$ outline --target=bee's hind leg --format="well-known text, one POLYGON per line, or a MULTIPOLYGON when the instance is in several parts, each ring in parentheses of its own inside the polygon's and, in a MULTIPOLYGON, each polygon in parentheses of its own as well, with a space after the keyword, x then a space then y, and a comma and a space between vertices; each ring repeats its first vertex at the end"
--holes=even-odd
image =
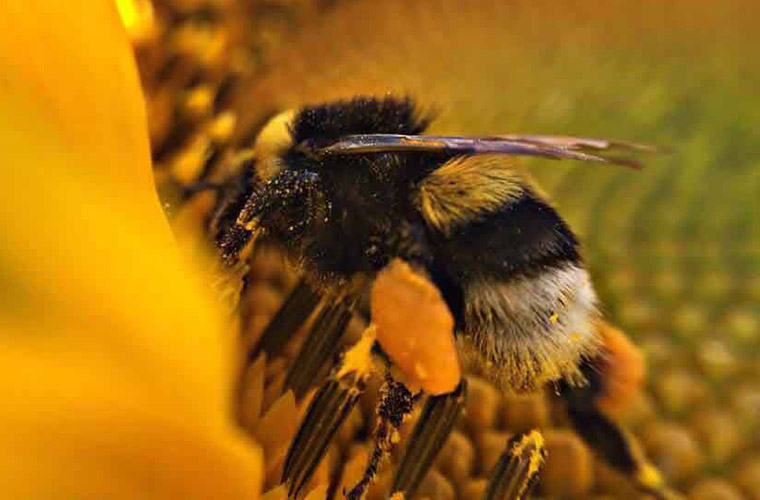
POLYGON ((643 378, 643 365, 641 356, 633 345, 622 332, 600 321, 599 329, 603 342, 602 350, 596 358, 586 361, 581 368, 588 382, 585 386, 571 386, 563 382, 560 394, 567 404, 569 419, 576 431, 595 453, 616 470, 625 475, 640 489, 661 499, 677 499, 682 497, 667 485, 661 473, 647 459, 634 436, 616 421, 612 416, 634 397, 643 378))
POLYGON ((402 382, 395 380, 388 369, 380 392, 380 398, 377 403, 376 411, 377 417, 377 424, 373 433, 374 448, 371 454, 363 475, 359 481, 350 491, 346 492, 346 499, 351 500, 358 500, 364 497, 367 488, 376 478, 380 468, 390 453, 394 444, 399 440, 399 430, 401 426, 411 415, 416 402, 421 398, 422 393, 413 394, 402 382))

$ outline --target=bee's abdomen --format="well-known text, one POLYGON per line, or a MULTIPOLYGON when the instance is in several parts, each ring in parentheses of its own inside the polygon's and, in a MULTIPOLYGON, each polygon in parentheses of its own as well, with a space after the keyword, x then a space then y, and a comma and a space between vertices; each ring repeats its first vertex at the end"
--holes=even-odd
POLYGON ((597 317, 595 292, 580 257, 578 241, 567 225, 551 206, 526 189, 519 197, 448 235, 438 247, 439 253, 433 275, 455 316, 460 346, 470 366, 488 375, 505 390, 518 391, 532 390, 550 380, 579 377, 577 367, 581 360, 595 351, 599 343, 592 325, 597 317))
POLYGON ((553 208, 526 189, 519 198, 482 217, 460 228, 443 240, 439 246, 440 260, 454 279, 463 285, 473 280, 485 277, 502 281, 508 281, 527 276, 536 276, 549 269, 561 267, 569 264, 581 265, 578 241, 570 229, 553 208))
POLYGON ((584 382, 578 367, 582 361, 597 352, 599 339, 594 325, 597 319, 596 296, 586 270, 571 264, 562 267, 552 268, 534 277, 523 277, 507 282, 486 278, 469 282, 463 288, 465 306, 463 327, 458 338, 466 363, 474 370, 480 372, 504 390, 514 392, 530 392, 550 381, 565 379, 572 384, 584 382))

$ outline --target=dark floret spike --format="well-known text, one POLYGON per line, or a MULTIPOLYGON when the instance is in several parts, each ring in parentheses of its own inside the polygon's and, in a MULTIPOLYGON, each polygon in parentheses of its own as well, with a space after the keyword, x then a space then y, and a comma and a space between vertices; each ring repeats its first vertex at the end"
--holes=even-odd
POLYGON ((316 308, 319 303, 321 297, 303 278, 296 285, 265 329, 258 342, 249 353, 247 361, 252 362, 262 352, 266 352, 269 357, 277 356, 303 325, 316 308))
POLYGON ((463 379, 455 391, 444 395, 430 397, 427 401, 422 413, 414 429, 403 459, 394 477, 391 492, 395 493, 402 492, 406 500, 413 498, 417 488, 434 461, 453 428, 456 421, 462 410, 466 394, 466 380, 463 379))
POLYGON ((233 73, 229 73, 221 82, 216 91, 213 102, 213 110, 215 115, 226 110, 230 104, 231 98, 240 85, 241 81, 240 75, 233 73))
POLYGON ((528 498, 538 479, 538 475, 545 462, 546 456, 546 451, 542 434, 536 430, 529 433, 519 433, 509 440, 505 451, 499 459, 490 476, 483 500, 523 500, 528 498))
POLYGON ((337 431, 359 399, 364 386, 330 378, 315 395, 310 405, 306 415, 289 449, 283 469, 282 484, 288 484, 289 498, 297 498, 303 488, 308 482, 319 464, 324 457, 328 446, 337 431))
POLYGON ((297 399, 302 398, 315 383, 316 378, 321 368, 338 353, 339 340, 345 331, 352 316, 349 306, 343 302, 339 302, 324 305, 307 335, 299 352, 286 377, 284 390, 292 389, 297 399))
POLYGON ((366 387, 366 383, 373 372, 373 363, 371 355, 371 348, 375 339, 374 330, 368 329, 358 343, 345 353, 340 362, 334 369, 330 377, 315 395, 311 402, 298 431, 290 446, 283 468, 282 483, 287 484, 290 498, 297 498, 324 456, 328 446, 340 426, 346 419, 366 387))

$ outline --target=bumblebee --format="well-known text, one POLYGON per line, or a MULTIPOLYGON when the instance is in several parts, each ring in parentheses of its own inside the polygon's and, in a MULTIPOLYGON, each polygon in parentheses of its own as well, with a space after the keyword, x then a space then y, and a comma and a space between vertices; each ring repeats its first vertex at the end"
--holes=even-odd
MULTIPOLYGON (((234 264, 250 240, 263 235, 281 245, 303 270, 304 278, 269 326, 268 332, 290 330, 313 311, 320 297, 327 303, 318 317, 303 350, 309 356, 335 343, 363 294, 371 289, 371 330, 363 343, 347 353, 331 380, 315 398, 287 457, 283 479, 291 483, 291 496, 297 496, 361 386, 365 371, 356 360, 359 352, 369 355, 371 345, 412 381, 411 385, 432 394, 431 414, 446 401, 457 401, 463 390, 459 362, 488 379, 505 392, 526 393, 552 382, 567 401, 570 419, 585 440, 611 463, 649 491, 664 492, 661 479, 606 411, 630 393, 640 380, 640 359, 625 338, 602 321, 596 295, 575 234, 526 173, 515 164, 515 155, 641 166, 634 158, 610 156, 610 152, 640 153, 653 150, 645 145, 570 137, 514 135, 475 138, 422 135, 433 118, 419 111, 410 97, 362 97, 311 106, 276 116, 259 133, 250 162, 229 190, 215 221, 217 245, 226 264, 234 264), (349 373, 348 391, 338 389, 349 373)), ((413 400, 404 385, 389 384, 389 400, 413 400)), ((404 460, 421 470, 436 455, 434 445, 424 458, 404 460)), ((312 382, 314 371, 288 383, 297 389, 312 382)), ((393 489, 411 495, 412 487, 399 479, 393 489)), ((257 350, 273 348, 266 333, 257 350)))

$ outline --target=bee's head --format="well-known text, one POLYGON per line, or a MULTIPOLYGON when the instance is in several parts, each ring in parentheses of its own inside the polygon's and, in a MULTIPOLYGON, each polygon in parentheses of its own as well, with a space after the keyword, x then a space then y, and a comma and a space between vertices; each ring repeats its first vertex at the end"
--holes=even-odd
POLYGON ((411 99, 359 97, 348 100, 304 107, 296 111, 283 112, 270 120, 257 137, 254 152, 257 176, 262 181, 255 205, 249 215, 257 219, 259 225, 271 233, 276 233, 290 244, 298 245, 305 231, 316 231, 330 220, 329 215, 337 210, 360 211, 366 200, 375 199, 378 191, 390 197, 402 197, 406 173, 415 168, 399 168, 401 160, 397 153, 377 154, 319 155, 319 149, 351 136, 362 134, 397 134, 418 135, 427 127, 430 119, 420 117, 411 99))
POLYGON ((430 122, 430 118, 419 113, 411 99, 390 97, 381 98, 369 97, 357 97, 350 100, 337 101, 284 112, 271 119, 259 134, 255 147, 258 171, 261 178, 267 180, 286 168, 311 171, 315 173, 337 167, 361 158, 331 157, 318 157, 312 152, 329 145, 344 137, 365 134, 395 134, 416 135, 422 133, 430 122))

